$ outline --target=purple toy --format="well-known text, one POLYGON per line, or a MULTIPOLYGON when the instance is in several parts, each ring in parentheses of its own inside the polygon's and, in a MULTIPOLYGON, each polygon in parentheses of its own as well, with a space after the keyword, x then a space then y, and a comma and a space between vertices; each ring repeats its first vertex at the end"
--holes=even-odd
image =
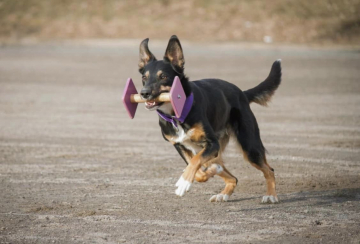
MULTIPOLYGON (((186 100, 186 96, 178 76, 176 76, 170 91, 170 93, 162 93, 154 100, 157 102, 171 102, 174 111, 177 118, 181 116, 184 105, 186 100)), ((131 78, 128 78, 126 85, 124 90, 122 99, 126 109, 131 119, 134 118, 138 103, 145 103, 147 99, 144 99, 139 95, 131 78)))

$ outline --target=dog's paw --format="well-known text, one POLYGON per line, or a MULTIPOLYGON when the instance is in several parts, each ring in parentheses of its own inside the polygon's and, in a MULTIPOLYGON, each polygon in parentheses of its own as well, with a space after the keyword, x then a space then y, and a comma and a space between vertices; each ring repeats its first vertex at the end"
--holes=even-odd
POLYGON ((229 198, 229 195, 225 194, 216 194, 218 195, 213 195, 210 199, 209 201, 212 202, 227 202, 229 198))
POLYGON ((175 194, 179 196, 183 196, 185 193, 186 192, 190 190, 192 183, 191 183, 183 178, 183 176, 181 176, 179 180, 177 182, 175 186, 177 187, 177 188, 175 192, 175 194))
POLYGON ((266 195, 265 197, 264 195, 261 202, 264 203, 269 203, 274 204, 279 202, 278 198, 277 197, 277 196, 266 195))

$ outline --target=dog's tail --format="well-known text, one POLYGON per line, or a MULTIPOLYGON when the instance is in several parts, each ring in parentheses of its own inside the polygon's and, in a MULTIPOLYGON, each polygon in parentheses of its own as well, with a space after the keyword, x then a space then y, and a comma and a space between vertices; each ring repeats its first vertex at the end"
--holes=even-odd
POLYGON ((273 64, 270 73, 266 79, 261 83, 257 86, 251 89, 244 91, 244 93, 248 99, 249 103, 254 102, 267 107, 267 103, 271 100, 272 95, 274 94, 276 89, 277 89, 281 82, 281 75, 282 77, 281 68, 281 59, 277 59, 273 64))

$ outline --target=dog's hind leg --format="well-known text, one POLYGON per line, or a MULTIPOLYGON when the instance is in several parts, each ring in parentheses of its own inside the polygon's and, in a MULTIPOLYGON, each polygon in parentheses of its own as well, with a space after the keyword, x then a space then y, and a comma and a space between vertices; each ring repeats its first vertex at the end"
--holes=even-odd
POLYGON ((245 150, 243 147, 243 152, 245 160, 247 160, 253 166, 259 170, 263 172, 265 179, 266 179, 267 189, 266 195, 262 197, 262 203, 276 203, 278 202, 278 198, 276 193, 276 189, 274 169, 270 167, 266 160, 265 152, 260 149, 255 149, 245 150))
POLYGON ((275 182, 275 178, 274 169, 270 167, 268 163, 266 162, 266 158, 264 155, 263 163, 259 165, 260 164, 251 163, 253 162, 249 161, 254 167, 262 171, 266 180, 267 187, 267 191, 265 196, 263 196, 262 201, 262 203, 276 203, 278 202, 278 198, 276 192, 275 186, 276 186, 275 182))
POLYGON ((219 194, 215 195, 213 195, 210 199, 211 202, 217 202, 228 201, 229 198, 232 194, 233 193, 238 181, 236 177, 235 177, 227 170, 222 162, 221 166, 223 169, 220 173, 216 174, 218 175, 224 180, 226 185, 225 186, 224 190, 219 194))
POLYGON ((277 203, 278 199, 275 188, 275 177, 274 170, 267 162, 265 154, 265 149, 260 138, 260 134, 256 120, 249 107, 248 110, 244 108, 242 116, 238 113, 238 120, 233 123, 236 138, 240 145, 243 152, 244 158, 252 164, 257 169, 262 171, 266 180, 267 188, 266 195, 262 199, 262 203, 277 203))

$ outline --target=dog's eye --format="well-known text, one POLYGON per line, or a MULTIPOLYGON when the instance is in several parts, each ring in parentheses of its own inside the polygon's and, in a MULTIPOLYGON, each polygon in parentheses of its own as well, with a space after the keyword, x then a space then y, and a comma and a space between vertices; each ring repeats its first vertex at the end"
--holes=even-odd
POLYGON ((147 76, 146 78, 145 74, 143 77, 142 75, 142 81, 146 81, 147 76))
POLYGON ((162 80, 163 80, 167 78, 166 75, 162 74, 160 76, 161 81, 162 80))

